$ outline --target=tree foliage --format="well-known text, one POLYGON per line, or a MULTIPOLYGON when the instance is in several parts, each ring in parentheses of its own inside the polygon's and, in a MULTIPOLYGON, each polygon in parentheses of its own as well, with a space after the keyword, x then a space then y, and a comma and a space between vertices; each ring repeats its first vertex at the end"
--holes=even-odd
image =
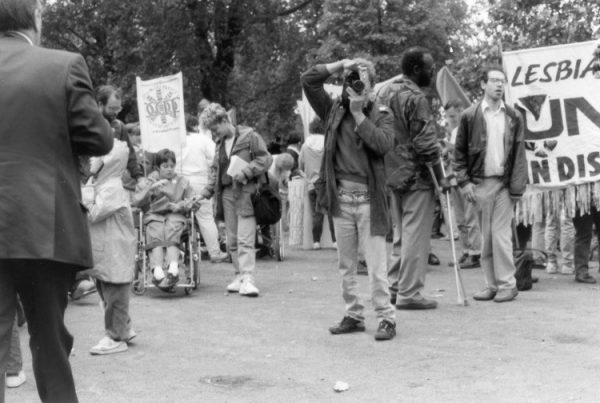
POLYGON ((405 48, 418 45, 430 48, 438 66, 447 64, 473 98, 478 95, 477 69, 484 63, 501 60, 500 44, 507 50, 574 42, 593 38, 599 26, 600 5, 596 2, 584 2, 577 0, 481 0, 468 7, 464 0, 149 0, 128 2, 119 0, 57 0, 48 3, 44 17, 44 38, 46 46, 81 52, 87 60, 95 84, 111 83, 123 88, 125 93, 124 118, 136 120, 135 76, 147 79, 183 71, 186 111, 194 113, 201 96, 237 109, 238 120, 255 127, 268 139, 279 137, 284 139, 290 131, 297 129, 296 101, 301 95, 298 75, 315 62, 329 62, 343 58, 368 55, 374 60, 381 80, 400 74, 400 55, 405 48))
POLYGON ((319 22, 319 28, 322 38, 320 46, 315 53, 316 60, 327 61, 358 55, 369 55, 374 59, 381 80, 400 74, 400 60, 402 51, 412 46, 423 46, 430 50, 437 61, 441 64, 449 57, 456 38, 453 34, 458 31, 466 16, 467 9, 463 0, 329 0, 325 3, 324 12, 319 22))

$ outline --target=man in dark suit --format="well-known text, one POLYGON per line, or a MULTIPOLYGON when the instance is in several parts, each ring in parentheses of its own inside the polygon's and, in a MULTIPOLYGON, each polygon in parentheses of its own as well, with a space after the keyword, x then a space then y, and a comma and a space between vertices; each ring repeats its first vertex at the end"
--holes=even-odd
POLYGON ((27 317, 34 373, 40 398, 44 402, 77 402, 77 397, 70 365, 68 360, 73 341, 64 324, 64 313, 67 302, 67 293, 77 270, 93 266, 86 212, 81 202, 78 156, 102 155, 110 151, 113 141, 111 128, 98 110, 86 64, 81 55, 38 47, 41 33, 42 6, 39 0, 0 0, 0 108, 2 115, 0 122, 0 403, 4 402, 4 380, 11 332, 16 310, 16 294, 20 296, 27 317))

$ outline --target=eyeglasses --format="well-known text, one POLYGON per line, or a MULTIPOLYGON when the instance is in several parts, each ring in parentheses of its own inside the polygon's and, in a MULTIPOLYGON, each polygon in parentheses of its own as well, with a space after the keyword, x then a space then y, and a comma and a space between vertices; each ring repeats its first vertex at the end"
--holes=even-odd
POLYGON ((505 84, 506 82, 506 80, 501 78, 489 78, 488 81, 493 84, 505 84))

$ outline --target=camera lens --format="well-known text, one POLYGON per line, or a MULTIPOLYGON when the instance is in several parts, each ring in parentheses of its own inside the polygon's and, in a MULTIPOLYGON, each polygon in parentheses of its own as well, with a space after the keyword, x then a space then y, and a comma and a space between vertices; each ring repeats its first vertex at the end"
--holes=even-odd
POLYGON ((356 80, 351 83, 351 87, 352 87, 354 91, 360 94, 365 88, 365 83, 360 80, 356 80))

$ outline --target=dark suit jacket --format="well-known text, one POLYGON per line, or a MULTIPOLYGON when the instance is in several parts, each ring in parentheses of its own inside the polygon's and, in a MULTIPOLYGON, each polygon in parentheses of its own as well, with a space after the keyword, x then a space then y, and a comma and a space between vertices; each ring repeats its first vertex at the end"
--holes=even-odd
POLYGON ((92 86, 86 64, 81 55, 31 46, 24 38, 0 35, 0 259, 43 259, 81 267, 91 267, 93 263, 86 211, 82 204, 77 155, 103 155, 111 150, 113 142, 112 130, 101 114, 94 99, 92 86))

